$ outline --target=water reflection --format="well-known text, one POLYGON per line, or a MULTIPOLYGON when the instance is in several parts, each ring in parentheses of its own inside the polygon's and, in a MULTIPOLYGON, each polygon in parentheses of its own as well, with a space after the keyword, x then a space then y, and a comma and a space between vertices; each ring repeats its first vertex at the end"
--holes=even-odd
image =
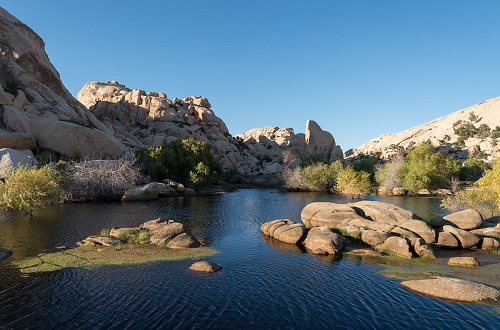
MULTIPOLYGON (((274 219, 287 218, 299 223, 302 208, 309 203, 317 201, 348 203, 354 200, 318 193, 285 193, 274 190, 243 190, 238 192, 218 195, 160 199, 156 201, 131 203, 84 203, 51 207, 36 213, 32 218, 17 212, 0 212, 0 246, 14 251, 14 259, 47 251, 62 245, 73 246, 75 242, 104 228, 137 226, 145 221, 159 217, 164 220, 172 219, 182 222, 198 236, 206 237, 212 247, 221 252, 209 260, 223 265, 223 270, 212 275, 197 274, 187 270, 192 260, 123 266, 111 266, 92 269, 71 269, 45 274, 34 274, 24 277, 7 262, 0 262, 0 328, 112 328, 171 328, 262 329, 403 328, 429 328, 450 329, 475 327, 488 329, 500 323, 500 317, 487 305, 462 305, 417 295, 400 287, 397 280, 377 275, 380 266, 349 257, 338 259, 319 257, 303 252, 299 247, 262 237, 259 230, 263 223, 274 219)), ((424 211, 439 212, 439 198, 390 198, 382 200, 405 207, 425 218, 424 211)))

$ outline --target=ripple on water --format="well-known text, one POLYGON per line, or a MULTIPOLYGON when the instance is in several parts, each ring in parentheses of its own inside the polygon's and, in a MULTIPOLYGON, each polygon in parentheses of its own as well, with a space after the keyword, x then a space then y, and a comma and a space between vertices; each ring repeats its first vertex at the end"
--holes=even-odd
POLYGON ((112 329, 177 328, 229 329, 242 328, 328 329, 337 328, 362 329, 406 328, 416 329, 499 328, 500 318, 489 305, 453 303, 419 295, 400 287, 398 280, 376 274, 382 267, 350 258, 332 259, 315 257, 300 250, 284 251, 261 236, 259 230, 261 223, 283 217, 299 222, 302 207, 312 201, 334 201, 332 195, 310 194, 285 194, 270 190, 244 190, 236 193, 202 197, 165 199, 146 203, 76 204, 47 210, 45 214, 39 214, 36 222, 20 218, 0 219, 0 246, 14 250, 16 256, 34 255, 62 244, 68 245, 103 228, 135 226, 147 220, 159 217, 165 220, 174 219, 183 223, 198 235, 206 236, 219 254, 208 259, 224 266, 221 271, 211 274, 200 274, 187 270, 192 260, 160 262, 139 265, 111 266, 89 269, 68 269, 46 274, 33 274, 23 277, 6 263, 0 265, 0 324, 10 328, 30 328, 35 324, 41 328, 108 328, 112 329))

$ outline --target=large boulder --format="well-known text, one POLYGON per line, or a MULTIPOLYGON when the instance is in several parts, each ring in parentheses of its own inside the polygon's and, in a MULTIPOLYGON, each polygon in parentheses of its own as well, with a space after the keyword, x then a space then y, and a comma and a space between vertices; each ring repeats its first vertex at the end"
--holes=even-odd
POLYGON ((124 194, 120 200, 124 202, 133 201, 138 201, 151 200, 158 199, 158 191, 155 183, 150 183, 145 185, 129 188, 124 194))
POLYGON ((452 234, 448 232, 443 231, 438 233, 438 238, 436 244, 436 246, 450 248, 456 248, 459 246, 459 242, 456 237, 452 234))
POLYGON ((454 226, 451 226, 447 225, 443 227, 443 231, 448 232, 454 235, 458 240, 459 241, 462 248, 471 248, 475 246, 480 242, 479 238, 475 235, 467 231, 453 227, 454 226))
POLYGON ((389 254, 398 256, 406 258, 411 258, 412 254, 410 246, 406 239, 399 237, 393 236, 386 239, 385 242, 375 247, 378 251, 384 252, 389 254))
POLYGON ((482 237, 480 240, 478 247, 482 249, 482 250, 491 251, 497 251, 499 248, 500 250, 500 241, 497 239, 490 237, 482 237))
POLYGON ((155 229, 151 231, 150 242, 153 244, 157 244, 163 241, 164 242, 168 241, 181 234, 187 231, 186 230, 183 224, 176 222, 163 222, 161 227, 155 229))
POLYGON ((32 134, 25 133, 0 133, 0 148, 5 148, 18 149, 22 150, 25 149, 34 150, 36 147, 36 141, 32 134))
POLYGON ((201 244, 191 233, 181 233, 172 239, 167 245, 168 248, 196 248, 202 245, 201 244))
POLYGON ((329 227, 315 227, 310 229, 308 233, 306 238, 303 243, 307 250, 314 254, 329 255, 334 255, 340 253, 344 245, 344 238, 340 235, 331 231, 329 227))
POLYGON ((443 219, 454 224, 459 228, 465 230, 470 230, 475 229, 480 227, 483 221, 482 215, 477 211, 473 209, 468 209, 453 213, 443 217, 443 219))
POLYGON ((333 228, 336 227, 347 220, 365 220, 357 214, 348 204, 340 204, 329 202, 315 202, 309 204, 304 207, 301 213, 301 219, 306 227, 317 227, 324 226, 333 228))
POLYGON ((330 159, 330 155, 336 146, 335 141, 331 133, 323 130, 321 128, 316 122, 312 120, 308 120, 306 123, 305 139, 306 145, 306 152, 307 156, 324 155, 326 161, 330 159))
POLYGON ((399 223, 399 226, 403 228, 411 231, 422 237, 427 244, 433 244, 436 240, 436 234, 435 230, 431 228, 428 224, 421 220, 408 220, 399 223))
POLYGON ((36 139, 38 146, 54 151, 72 158, 83 158, 87 157, 94 158, 119 158, 128 152, 128 148, 123 145, 117 138, 114 138, 97 129, 63 121, 40 119, 30 119, 29 124, 31 133, 36 139))
POLYGON ((0 80, 2 92, 3 123, 9 132, 25 133, 30 134, 34 137, 38 146, 55 151, 69 157, 108 157, 117 158, 128 152, 128 148, 123 144, 121 140, 113 136, 114 132, 101 122, 71 95, 61 82, 59 74, 48 58, 43 40, 32 30, 2 8, 0 8, 0 52, 2 56, 2 69, 0 73, 0 80), (3 87, 9 84, 15 84, 14 95, 4 92, 3 87))
POLYGON ((383 243, 387 240, 386 239, 390 237, 390 234, 386 232, 374 230, 368 230, 361 230, 361 239, 363 242, 368 244, 374 247, 383 243))
POLYGON ((290 220, 286 219, 280 219, 264 223, 261 227, 261 232, 265 235, 286 243, 296 244, 301 240, 305 233, 305 228, 303 224, 294 223, 290 220))
POLYGON ((413 239, 410 239, 411 245, 412 245, 415 252, 419 257, 423 258, 432 259, 436 259, 436 257, 435 253, 433 249, 430 245, 425 244, 425 241, 421 238, 417 238, 413 239))
POLYGON ((363 200, 353 203, 349 204, 358 214, 365 218, 370 219, 377 222, 382 222, 388 224, 394 225, 398 225, 402 223, 410 220, 419 219, 417 215, 410 211, 404 209, 400 207, 389 203, 375 201, 363 200))
POLYGON ((500 290, 481 284, 469 281, 453 278, 438 277, 430 279, 414 280, 400 282, 402 286, 416 292, 437 298, 455 301, 468 302, 475 302, 489 300, 498 301, 500 298, 500 290))
POLYGON ((8 148, 0 149, 0 179, 4 178, 14 171, 17 167, 22 166, 29 166, 27 167, 35 166, 37 163, 35 158, 31 152, 23 152, 8 148))

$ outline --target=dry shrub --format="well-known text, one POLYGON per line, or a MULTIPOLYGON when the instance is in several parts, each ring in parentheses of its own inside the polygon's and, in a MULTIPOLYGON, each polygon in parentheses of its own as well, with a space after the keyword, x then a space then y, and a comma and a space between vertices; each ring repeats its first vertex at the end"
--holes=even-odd
POLYGON ((131 161, 123 158, 118 160, 96 160, 84 161, 74 165, 70 172, 69 178, 66 184, 67 189, 71 194, 71 200, 76 201, 92 201, 115 200, 120 199, 127 190, 134 185, 141 177, 140 169, 131 161))

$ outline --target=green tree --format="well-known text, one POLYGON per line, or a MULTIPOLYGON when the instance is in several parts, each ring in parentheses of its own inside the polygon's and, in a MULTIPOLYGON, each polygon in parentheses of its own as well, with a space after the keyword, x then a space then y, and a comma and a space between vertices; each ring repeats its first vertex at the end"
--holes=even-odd
POLYGON ((485 171, 483 176, 470 188, 458 191, 454 196, 447 197, 443 202, 443 206, 451 210, 455 211, 468 208, 473 208, 482 213, 485 218, 500 213, 500 161, 496 161, 496 162, 491 169, 485 171))
POLYGON ((429 142, 425 142, 420 144, 414 149, 408 152, 404 163, 400 168, 399 174, 403 187, 410 191, 415 191, 421 189, 429 189, 448 188, 453 177, 457 176, 460 168, 458 162, 443 154, 435 151, 429 142))
POLYGON ((460 180, 465 181, 471 180, 474 181, 478 180, 483 174, 486 169, 488 169, 488 165, 482 161, 475 158, 468 157, 464 162, 461 167, 459 172, 459 176, 460 180))
POLYGON ((197 187, 216 182, 222 173, 222 168, 218 161, 214 158, 211 152, 210 145, 204 141, 198 141, 190 137, 185 139, 180 139, 163 145, 158 147, 149 147, 138 152, 139 159, 145 164, 148 174, 156 179, 162 179, 168 177, 197 187))
POLYGON ((65 177, 52 167, 47 165, 39 169, 35 167, 19 167, 6 177, 4 183, 0 185, 0 207, 6 209, 14 209, 23 210, 30 215, 35 209, 40 208, 46 205, 59 203, 63 201, 66 195, 65 190, 60 186, 65 179, 65 177))

